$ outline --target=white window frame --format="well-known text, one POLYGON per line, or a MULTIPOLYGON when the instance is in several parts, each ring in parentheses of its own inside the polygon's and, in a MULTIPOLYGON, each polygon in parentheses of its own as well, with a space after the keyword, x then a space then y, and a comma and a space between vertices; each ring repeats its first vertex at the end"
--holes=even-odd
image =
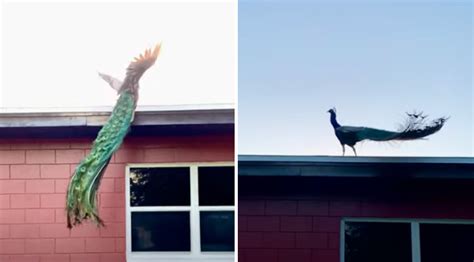
POLYGON ((474 225, 474 221, 470 220, 443 219, 416 219, 394 218, 342 218, 340 225, 340 261, 345 262, 345 222, 371 222, 378 223, 376 222, 389 223, 405 223, 411 225, 411 232, 412 262, 421 262, 420 241, 420 230, 419 228, 420 224, 451 224, 470 225, 474 225))
MULTIPOLYGON (((187 163, 159 163, 161 164, 151 163, 129 164, 126 167, 126 174, 125 178, 126 188, 125 192, 126 210, 126 254, 128 262, 171 261, 198 261, 229 262, 234 261, 235 252, 202 252, 200 238, 200 211, 234 211, 234 222, 237 217, 235 212, 236 198, 233 206, 199 206, 198 175, 198 167, 234 167, 234 162, 189 162, 187 163), (131 247, 131 215, 132 211, 188 211, 190 214, 191 251, 181 252, 132 252, 131 247), (130 206, 130 168, 172 168, 174 167, 190 167, 190 193, 191 201, 190 206, 169 206, 138 207, 130 206)), ((234 229, 234 240, 236 235, 234 229)))

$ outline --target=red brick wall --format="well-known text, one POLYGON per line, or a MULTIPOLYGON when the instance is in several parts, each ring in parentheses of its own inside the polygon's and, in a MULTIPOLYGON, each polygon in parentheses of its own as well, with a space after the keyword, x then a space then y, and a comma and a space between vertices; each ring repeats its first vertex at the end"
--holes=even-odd
MULTIPOLYGON (((371 197, 349 196, 345 194, 319 197, 313 194, 271 196, 262 193, 255 196, 239 193, 239 233, 238 238, 239 250, 238 254, 239 262, 263 262, 267 261, 284 262, 339 262, 340 230, 341 217, 401 218, 466 219, 474 219, 474 197, 449 196, 449 192, 438 192, 436 196, 423 197, 423 188, 419 194, 409 198, 400 199, 396 197, 371 197)), ((272 178, 268 176, 265 188, 272 188, 272 178)), ((244 186, 239 180, 239 188, 244 186)))
POLYGON ((94 225, 86 224, 70 231, 66 228, 65 205, 66 188, 70 177, 77 164, 90 149, 92 139, 56 140, 0 140, 0 261, 25 261, 40 262, 53 261, 68 262, 125 261, 125 167, 127 163, 189 162, 204 161, 232 161, 234 157, 233 134, 214 136, 197 136, 150 138, 128 138, 122 147, 113 157, 99 188, 99 214, 106 224, 106 228, 97 229, 94 225))

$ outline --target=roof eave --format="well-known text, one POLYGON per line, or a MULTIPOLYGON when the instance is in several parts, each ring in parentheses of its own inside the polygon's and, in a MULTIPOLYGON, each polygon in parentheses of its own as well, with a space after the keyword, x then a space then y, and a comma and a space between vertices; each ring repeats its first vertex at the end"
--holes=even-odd
MULTIPOLYGON (((111 113, 106 111, 94 112, 41 112, 29 113, 21 112, 0 114, 0 139, 21 138, 64 138, 95 137, 100 129, 107 121, 111 113)), ((137 111, 130 131, 129 136, 185 135, 229 134, 234 132, 234 109, 230 108, 197 108, 199 109, 161 110, 153 110, 137 111)))
MULTIPOLYGON (((100 126, 104 125, 110 116, 111 111, 101 111, 99 112, 59 112, 7 113, 0 114, 0 129, 5 128, 42 127, 73 127, 96 126, 100 126)), ((234 110, 229 108, 223 108, 219 109, 201 109, 179 110, 136 111, 133 126, 182 125, 234 124, 234 110)))
POLYGON ((381 177, 404 178, 432 178, 455 179, 474 179, 474 158, 462 157, 347 157, 325 156, 282 156, 260 155, 239 155, 239 176, 266 176, 270 177, 274 176, 299 177, 381 177))

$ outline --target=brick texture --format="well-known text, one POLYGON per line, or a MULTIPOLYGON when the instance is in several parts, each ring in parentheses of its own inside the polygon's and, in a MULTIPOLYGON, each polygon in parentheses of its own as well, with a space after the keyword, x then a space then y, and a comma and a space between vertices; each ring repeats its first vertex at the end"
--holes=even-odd
POLYGON ((70 169, 69 165, 55 164, 57 165, 51 165, 45 164, 47 165, 41 165, 40 168, 41 178, 57 178, 68 179, 70 174, 70 169))
POLYGON ((55 151, 53 150, 27 150, 26 153, 26 163, 55 163, 55 151))
POLYGON ((279 231, 280 225, 280 218, 277 216, 252 216, 248 217, 244 217, 247 219, 247 226, 246 230, 249 231, 259 231, 263 232, 268 231, 272 232, 270 231, 276 232, 274 231, 279 231))
POLYGON ((25 151, 23 150, 0 150, 0 164, 18 164, 25 163, 25 151))
POLYGON ((24 193, 25 193, 25 181, 23 180, 0 180, 0 192, 3 194, 24 193))
POLYGON ((12 165, 10 168, 10 175, 12 179, 39 179, 40 177, 40 169, 39 165, 36 165, 33 164, 29 165, 12 165))
MULTIPOLYGON (((244 196, 244 200, 239 201, 239 235, 238 244, 239 262, 282 261, 339 262, 341 218, 358 217, 364 216, 386 218, 430 218, 437 219, 441 218, 456 219, 462 218, 469 219, 474 219, 474 212, 466 208, 474 204, 473 200, 458 200, 454 203, 448 201, 442 205, 438 199, 429 200, 423 199, 422 202, 410 201, 383 200, 375 198, 371 199, 358 199, 350 196, 342 197, 338 196, 324 200, 308 200, 309 196, 287 196, 287 200, 282 196, 251 196, 244 196)), ((319 196, 310 196, 314 199, 319 196)))
POLYGON ((42 180, 27 180, 26 183, 26 193, 54 193, 55 191, 54 180, 46 180, 40 179, 42 180))
MULTIPOLYGON (((66 227, 65 203, 67 186, 77 164, 90 150, 92 139, 28 139, 0 140, 0 261, 69 262, 77 261, 84 262, 121 262, 126 260, 125 249, 125 172, 127 164, 136 163, 155 163, 187 161, 195 162, 207 159, 214 161, 233 161, 233 135, 206 136, 127 138, 121 149, 114 154, 99 188, 99 214, 106 224, 105 228, 98 228, 93 224, 85 223, 70 230, 66 227)), ((268 227, 270 231, 279 227, 278 216, 275 222, 268 227)), ((260 227, 257 220, 251 223, 256 231, 260 227)), ((260 235, 257 245, 263 245, 263 235, 260 235)), ((265 211, 262 205, 261 214, 265 211)))
POLYGON ((39 225, 35 224, 21 224, 17 225, 11 225, 10 228, 10 234, 11 238, 39 238, 40 234, 39 233, 39 225))
POLYGON ((42 194, 41 197, 41 207, 44 208, 65 208, 66 191, 64 194, 42 194))
POLYGON ((26 212, 25 217, 26 223, 53 223, 55 219, 55 210, 53 209, 47 209, 43 208, 41 209, 28 209, 24 211, 26 212))
POLYGON ((0 165, 0 179, 9 179, 10 173, 10 169, 9 165, 0 165))
POLYGON ((69 163, 76 164, 80 162, 85 155, 85 151, 80 149, 71 149, 69 150, 56 150, 56 163, 69 163))
POLYGON ((11 200, 10 204, 11 208, 39 208, 40 204, 39 203, 39 195, 37 194, 18 194, 11 198, 11 200))
POLYGON ((32 254, 45 253, 52 253, 54 252, 55 244, 54 239, 27 239, 25 243, 25 249, 26 253, 32 254))

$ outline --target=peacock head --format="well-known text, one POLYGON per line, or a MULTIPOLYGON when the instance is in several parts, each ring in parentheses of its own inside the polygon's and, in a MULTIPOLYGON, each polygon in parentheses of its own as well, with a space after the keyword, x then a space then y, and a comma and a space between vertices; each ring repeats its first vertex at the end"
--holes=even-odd
POLYGON ((336 114, 336 108, 334 107, 330 109, 327 111, 327 112, 331 114, 336 114))

